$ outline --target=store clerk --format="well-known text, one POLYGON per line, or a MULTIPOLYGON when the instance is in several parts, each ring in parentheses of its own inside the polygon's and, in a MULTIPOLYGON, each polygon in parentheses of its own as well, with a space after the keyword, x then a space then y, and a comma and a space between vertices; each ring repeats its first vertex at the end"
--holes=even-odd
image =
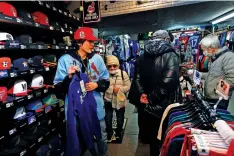
MULTIPOLYGON (((74 39, 77 45, 77 51, 71 51, 60 57, 54 81, 55 89, 60 94, 66 95, 72 78, 73 74, 78 71, 85 73, 88 75, 90 82, 85 85, 87 91, 93 91, 94 96, 97 103, 97 115, 100 121, 102 139, 97 141, 99 156, 107 156, 107 140, 106 127, 104 119, 105 115, 103 99, 100 92, 105 92, 109 87, 109 73, 101 56, 92 52, 94 48, 94 41, 98 40, 93 34, 93 29, 86 27, 82 27, 78 28, 74 34, 74 39)), ((68 100, 66 96, 65 101, 65 114, 67 118, 67 108, 68 100)))

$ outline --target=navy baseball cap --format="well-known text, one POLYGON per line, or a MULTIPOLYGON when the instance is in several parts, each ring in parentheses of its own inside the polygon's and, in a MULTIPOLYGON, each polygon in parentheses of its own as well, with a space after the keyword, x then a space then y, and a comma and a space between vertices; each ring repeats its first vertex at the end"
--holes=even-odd
POLYGON ((49 139, 49 144, 51 147, 51 151, 52 153, 50 154, 55 155, 60 155, 61 151, 61 145, 62 147, 61 139, 57 134, 55 137, 54 135, 50 141, 49 139))
POLYGON ((17 9, 18 16, 24 20, 30 22, 34 23, 34 21, 31 15, 31 14, 26 11, 22 9, 17 9))
POLYGON ((21 36, 17 36, 16 39, 17 40, 18 40, 21 44, 26 45, 34 43, 32 41, 32 37, 28 35, 19 35, 21 36))
POLYGON ((42 67, 43 65, 43 56, 39 55, 38 55, 36 56, 35 56, 29 59, 28 62, 30 65, 30 66, 35 67, 42 67))
POLYGON ((51 152, 50 147, 47 145, 43 145, 37 150, 36 155, 37 156, 48 156, 52 154, 50 154, 51 152))
POLYGON ((20 58, 13 61, 13 68, 17 69, 19 71, 27 71, 31 69, 29 68, 27 59, 24 58, 20 58))

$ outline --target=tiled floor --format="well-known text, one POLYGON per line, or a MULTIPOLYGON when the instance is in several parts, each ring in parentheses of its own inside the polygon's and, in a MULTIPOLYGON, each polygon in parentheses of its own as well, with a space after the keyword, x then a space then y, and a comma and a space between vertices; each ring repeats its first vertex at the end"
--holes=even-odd
MULTIPOLYGON (((122 144, 108 144, 108 156, 149 156, 149 146, 144 144, 142 144, 139 142, 138 141, 138 132, 137 117, 137 113, 133 113, 135 108, 133 105, 129 104, 126 109, 125 116, 125 118, 128 118, 127 124, 122 144)), ((88 152, 86 152, 85 156, 90 156, 88 152)))

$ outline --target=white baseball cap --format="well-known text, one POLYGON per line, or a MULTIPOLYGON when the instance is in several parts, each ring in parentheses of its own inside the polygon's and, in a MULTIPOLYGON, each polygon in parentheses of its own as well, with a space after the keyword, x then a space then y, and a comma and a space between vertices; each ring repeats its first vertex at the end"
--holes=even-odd
POLYGON ((0 41, 13 40, 14 40, 12 35, 8 33, 2 32, 0 32, 0 41))
POLYGON ((30 87, 36 89, 41 88, 45 85, 42 84, 44 84, 44 80, 43 76, 39 74, 35 74, 32 79, 32 81, 30 87))
POLYGON ((29 92, 32 90, 28 90, 27 86, 27 82, 24 80, 17 80, 13 83, 10 83, 10 89, 8 90, 8 94, 14 95, 17 96, 26 96, 28 95, 28 91, 29 92))

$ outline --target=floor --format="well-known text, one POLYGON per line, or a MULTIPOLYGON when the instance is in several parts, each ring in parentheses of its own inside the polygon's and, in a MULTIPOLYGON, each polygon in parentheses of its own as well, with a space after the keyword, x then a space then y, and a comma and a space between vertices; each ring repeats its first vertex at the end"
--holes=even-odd
MULTIPOLYGON (((135 107, 133 105, 129 104, 126 106, 125 118, 128 118, 127 124, 122 144, 108 144, 108 156, 149 156, 149 146, 145 144, 138 142, 138 132, 137 117, 137 113, 134 113, 134 111, 135 107)), ((87 151, 85 155, 86 156, 91 156, 87 151)))

